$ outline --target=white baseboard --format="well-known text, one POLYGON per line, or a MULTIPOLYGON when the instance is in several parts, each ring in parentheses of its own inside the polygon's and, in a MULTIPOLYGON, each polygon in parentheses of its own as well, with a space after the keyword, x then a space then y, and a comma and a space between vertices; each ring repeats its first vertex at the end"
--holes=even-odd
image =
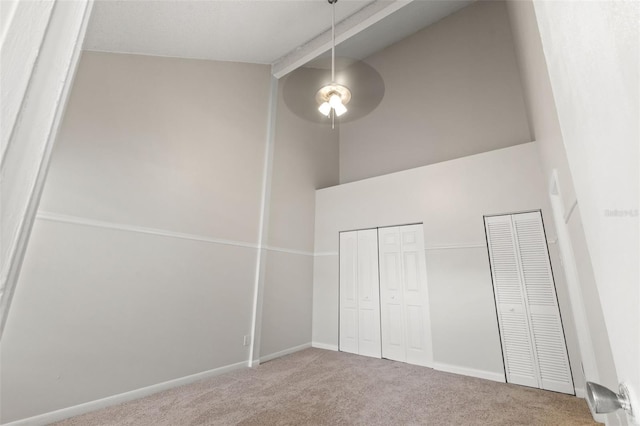
POLYGON ((435 362, 433 368, 437 370, 451 373, 474 377, 490 380, 498 382, 505 383, 506 382, 504 374, 481 370, 447 364, 435 362))
POLYGON ((311 347, 313 345, 310 343, 307 343, 293 347, 274 353, 261 357, 260 358, 260 363, 266 362, 298 351, 300 351, 311 347))
MULTIPOLYGON (((589 407, 591 413, 594 420, 595 421, 599 423, 606 424, 607 422, 607 415, 605 414, 596 414, 593 409, 589 405, 589 404, 587 399, 587 404, 589 407)), ((586 389, 584 388, 574 387, 575 391, 576 397, 581 398, 586 400, 586 389)), ((625 424, 621 422, 619 423, 616 424, 625 424)))
POLYGON ((338 346, 336 345, 327 344, 318 342, 312 342, 312 344, 311 344, 313 348, 326 349, 324 350, 338 351, 338 346))
POLYGON ((245 361, 239 363, 233 364, 172 380, 115 395, 81 404, 23 419, 4 424, 2 426, 38 426, 48 424, 104 408, 137 399, 169 389, 184 385, 247 367, 248 363, 245 361))
MULTIPOLYGON (((586 398, 586 392, 584 388, 580 390, 585 393, 584 398, 591 413, 592 417, 597 423, 614 426, 624 425, 628 423, 622 420, 617 416, 619 412, 617 413, 595 413, 594 407, 592 407, 590 403, 588 398, 586 398)), ((579 388, 575 388, 576 396, 579 396, 579 388)))

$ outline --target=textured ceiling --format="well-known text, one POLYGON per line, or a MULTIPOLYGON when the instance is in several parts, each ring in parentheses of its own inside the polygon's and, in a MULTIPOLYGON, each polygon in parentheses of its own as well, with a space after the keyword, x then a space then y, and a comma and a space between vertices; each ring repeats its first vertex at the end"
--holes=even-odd
MULTIPOLYGON (((269 64, 274 64, 274 72, 278 77, 326 51, 331 19, 331 6, 325 0, 96 0, 84 47, 87 50, 269 64)), ((336 5, 337 38, 344 41, 339 46, 339 55, 361 59, 470 4, 474 0, 340 0, 336 5)))
MULTIPOLYGON (((88 50, 231 61, 270 64, 328 29, 331 22, 331 7, 326 0, 298 0, 294 1, 262 0, 226 0, 220 1, 192 0, 150 1, 128 0, 96 0, 84 47, 88 50)), ((351 15, 372 1, 342 0, 336 6, 336 20, 339 21, 351 15)))

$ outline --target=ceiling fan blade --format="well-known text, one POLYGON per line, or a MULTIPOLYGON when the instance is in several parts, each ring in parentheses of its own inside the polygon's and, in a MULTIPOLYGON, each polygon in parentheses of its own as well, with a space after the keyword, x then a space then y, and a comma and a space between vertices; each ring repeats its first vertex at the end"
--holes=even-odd
MULTIPOLYGON (((320 113, 315 98, 317 91, 323 86, 331 83, 331 58, 321 57, 292 72, 283 78, 283 97, 286 105, 296 115, 306 120, 317 123, 330 123, 330 119, 320 113)), ((364 62, 348 58, 336 57, 336 74, 335 83, 346 86, 351 92, 351 101, 347 104, 348 112, 339 118, 338 122, 350 122, 363 117, 375 109, 380 103, 384 95, 385 87, 382 78, 374 68, 364 62)))

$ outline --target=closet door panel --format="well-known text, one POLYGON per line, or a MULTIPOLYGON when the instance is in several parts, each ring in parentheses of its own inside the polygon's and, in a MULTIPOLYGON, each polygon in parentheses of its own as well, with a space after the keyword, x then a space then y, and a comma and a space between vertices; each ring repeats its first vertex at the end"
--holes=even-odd
POLYGON ((423 338, 425 333, 424 327, 423 325, 424 311, 421 306, 408 305, 406 310, 407 312, 407 349, 415 352, 416 351, 420 352, 425 350, 425 343, 423 338))
POLYGON ((532 312, 530 315, 531 321, 539 364, 540 376, 542 384, 541 388, 543 389, 566 393, 573 394, 574 390, 567 357, 563 332, 558 326, 559 318, 552 314, 547 313, 539 314, 532 312))
POLYGON ((522 311, 518 312, 515 307, 499 313, 501 325, 501 337, 503 344, 503 353, 508 383, 523 385, 533 387, 539 387, 535 365, 534 357, 529 336, 526 314, 522 311))
POLYGON ((538 373, 535 367, 536 363, 528 322, 524 295, 522 289, 519 264, 515 248, 515 238, 510 216, 485 217, 485 222, 491 267, 492 276, 505 368, 507 382, 517 384, 539 388, 538 373))
POLYGON ((430 336, 430 324, 428 310, 428 298, 426 280, 426 269, 422 225, 409 225, 379 229, 380 272, 381 280, 380 285, 382 313, 382 357, 390 359, 425 366, 431 366, 433 358, 430 336))
POLYGON ((358 299, 359 321, 359 354, 379 358, 381 357, 380 304, 379 293, 378 250, 377 232, 375 229, 357 231, 358 245, 358 299))
POLYGON ((574 393, 573 384, 564 336, 545 236, 540 212, 514 214, 512 218, 517 244, 517 250, 522 268, 523 285, 528 305, 530 326, 539 369, 541 388, 566 393, 574 393))
POLYGON ((573 394, 574 390, 564 336, 541 215, 540 211, 485 218, 494 289, 508 382, 538 387, 544 389, 573 394))
POLYGON ((357 232, 344 232, 340 234, 340 260, 339 258, 340 269, 339 273, 340 277, 339 302, 340 302, 339 321, 339 348, 341 351, 358 354, 358 345, 359 340, 358 325, 358 316, 357 273, 358 261, 357 232))
POLYGON ((418 365, 429 366, 432 361, 432 349, 429 343, 428 332, 430 335, 430 323, 428 313, 428 297, 426 277, 426 264, 424 248, 423 225, 409 225, 399 227, 401 238, 401 245, 403 269, 403 296, 405 316, 406 356, 407 362, 418 365))
POLYGON ((406 362, 404 319, 404 313, 402 295, 402 269, 400 235, 398 227, 378 228, 379 244, 380 274, 382 278, 380 284, 381 310, 382 336, 382 357, 393 360, 406 362))

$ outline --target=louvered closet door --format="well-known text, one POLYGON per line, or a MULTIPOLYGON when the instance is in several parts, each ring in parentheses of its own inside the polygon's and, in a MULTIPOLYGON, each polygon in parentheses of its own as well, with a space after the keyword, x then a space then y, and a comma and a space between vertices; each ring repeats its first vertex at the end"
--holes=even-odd
POLYGON ((539 387, 538 376, 531 337, 528 322, 524 294, 522 287, 519 263, 516 252, 516 245, 511 216, 500 216, 486 217, 485 222, 496 303, 505 368, 507 382, 534 387, 539 387))
POLYGON ((540 387, 544 389, 573 394, 574 390, 566 348, 564 335, 549 258, 547 246, 540 212, 511 215, 517 243, 517 250, 521 261, 525 295, 527 301, 530 325, 537 359, 540 378, 540 387))
POLYGON ((507 378, 507 382, 573 394, 574 392, 549 258, 540 212, 487 217, 485 221, 493 281, 507 378))

